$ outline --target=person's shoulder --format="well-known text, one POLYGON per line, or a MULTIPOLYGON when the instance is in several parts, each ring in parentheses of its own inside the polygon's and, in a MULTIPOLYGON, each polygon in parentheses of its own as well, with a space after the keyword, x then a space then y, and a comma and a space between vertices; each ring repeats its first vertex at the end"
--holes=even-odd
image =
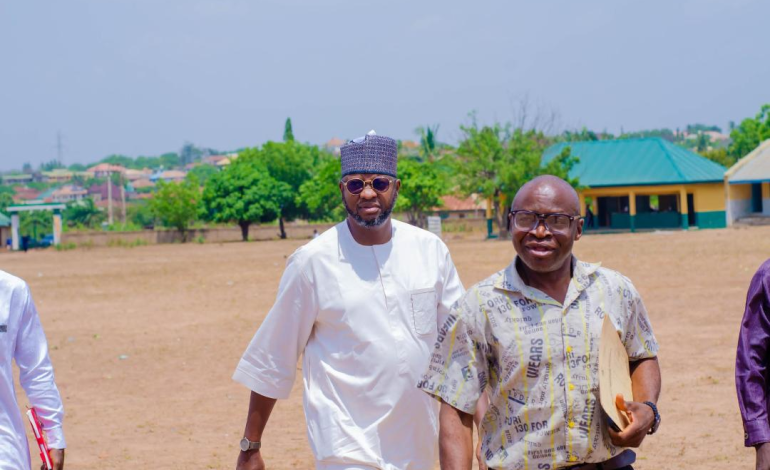
POLYGON ((505 269, 503 269, 494 273, 486 278, 472 285, 464 294, 465 297, 478 297, 480 294, 482 298, 498 288, 499 283, 505 274, 505 269))
POLYGON ((610 286, 612 288, 630 289, 636 293, 636 289, 631 279, 620 272, 612 269, 600 266, 596 270, 595 272, 598 277, 605 280, 610 286))
POLYGON ((329 228, 305 244, 297 248, 289 258, 289 262, 299 263, 300 265, 304 265, 312 260, 321 258, 327 256, 337 254, 339 239, 339 233, 345 221, 329 228))
POLYGON ((767 259, 758 269, 755 275, 766 282, 770 282, 770 259, 767 259))
POLYGON ((28 285, 24 280, 0 269, 0 293, 4 296, 12 295, 15 293, 26 293, 28 290, 28 285))
POLYGON ((409 240, 411 244, 416 241, 421 244, 432 245, 441 248, 446 248, 444 241, 434 233, 408 223, 392 219, 391 223, 392 223, 396 232, 400 235, 399 238, 409 240))

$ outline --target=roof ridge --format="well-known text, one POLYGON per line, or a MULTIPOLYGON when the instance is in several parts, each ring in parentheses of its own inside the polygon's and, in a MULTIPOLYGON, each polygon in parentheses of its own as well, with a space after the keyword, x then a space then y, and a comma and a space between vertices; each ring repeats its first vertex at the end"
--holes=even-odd
MULTIPOLYGON (((674 160, 668 149, 664 143, 663 144, 663 139, 657 138, 657 142, 667 159, 669 160, 678 176, 683 180, 687 179, 684 174, 680 170, 678 164, 674 160)), ((669 145, 673 145, 670 142, 669 145)))

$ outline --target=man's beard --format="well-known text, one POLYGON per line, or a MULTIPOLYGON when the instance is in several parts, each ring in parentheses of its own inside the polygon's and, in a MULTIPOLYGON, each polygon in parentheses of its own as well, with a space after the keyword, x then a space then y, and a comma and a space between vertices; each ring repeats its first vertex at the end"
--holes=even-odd
POLYGON ((343 203, 347 212, 357 225, 364 228, 371 228, 380 226, 387 221, 391 214, 396 202, 399 193, 395 190, 388 208, 382 210, 380 214, 375 219, 369 220, 365 220, 359 215, 352 211, 343 197, 343 203))

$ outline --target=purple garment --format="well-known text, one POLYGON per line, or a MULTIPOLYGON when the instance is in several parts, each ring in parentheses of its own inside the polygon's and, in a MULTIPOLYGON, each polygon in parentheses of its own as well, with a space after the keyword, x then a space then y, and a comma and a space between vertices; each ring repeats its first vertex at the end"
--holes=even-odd
POLYGON ((770 361, 770 258, 761 266, 752 279, 747 296, 745 311, 741 326, 736 357, 736 384, 740 409, 745 430, 744 439, 747 447, 770 441, 770 424, 768 410, 770 395, 770 371, 767 366, 770 361))

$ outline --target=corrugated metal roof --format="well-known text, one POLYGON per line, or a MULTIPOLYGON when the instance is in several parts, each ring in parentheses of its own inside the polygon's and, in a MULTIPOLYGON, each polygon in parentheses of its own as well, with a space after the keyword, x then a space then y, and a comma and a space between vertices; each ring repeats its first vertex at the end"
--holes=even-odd
POLYGON ((579 157, 581 161, 570 171, 570 177, 578 177, 581 185, 592 187, 674 184, 723 181, 725 172, 724 167, 703 157, 659 138, 635 139, 563 143, 553 145, 544 152, 543 161, 547 162, 559 155, 566 146, 571 147, 571 153, 579 157))
POLYGON ((752 183, 756 183, 766 181, 770 181, 770 139, 762 143, 753 151, 735 164, 727 173, 729 184, 752 183))
POLYGON ((7 227, 11 226, 11 221, 9 217, 4 214, 0 212, 0 227, 7 227))

